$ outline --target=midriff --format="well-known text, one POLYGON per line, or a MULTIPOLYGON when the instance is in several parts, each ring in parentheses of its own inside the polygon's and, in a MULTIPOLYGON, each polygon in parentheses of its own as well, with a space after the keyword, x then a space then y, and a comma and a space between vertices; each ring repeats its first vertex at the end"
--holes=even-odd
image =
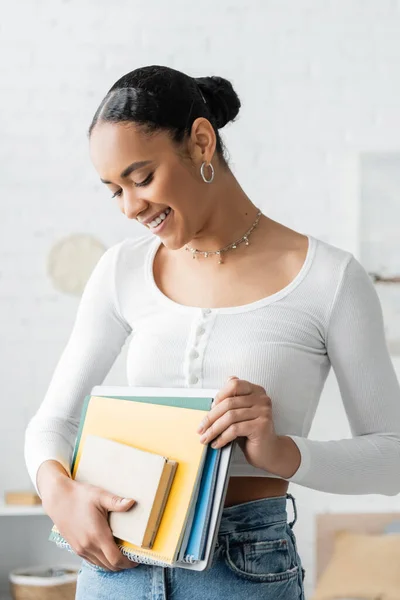
POLYGON ((225 506, 229 506, 263 498, 281 496, 285 496, 289 485, 286 480, 264 477, 231 477, 228 485, 228 489, 225 501, 225 506))

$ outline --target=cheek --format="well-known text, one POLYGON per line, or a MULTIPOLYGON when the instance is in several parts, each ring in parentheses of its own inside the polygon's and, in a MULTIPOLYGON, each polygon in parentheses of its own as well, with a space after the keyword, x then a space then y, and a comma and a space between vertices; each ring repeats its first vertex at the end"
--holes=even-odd
POLYGON ((169 199, 175 207, 183 206, 181 207, 187 206, 189 200, 195 197, 197 191, 195 179, 193 177, 188 171, 187 169, 179 165, 175 165, 168 168, 168 171, 160 176, 158 184, 156 177, 155 180, 156 190, 157 196, 161 196, 160 202, 163 203, 169 204, 169 199))
POLYGON ((163 197, 163 202, 168 203, 169 199, 176 204, 179 203, 180 198, 183 196, 185 187, 184 182, 177 174, 164 179, 160 184, 159 191, 163 197))

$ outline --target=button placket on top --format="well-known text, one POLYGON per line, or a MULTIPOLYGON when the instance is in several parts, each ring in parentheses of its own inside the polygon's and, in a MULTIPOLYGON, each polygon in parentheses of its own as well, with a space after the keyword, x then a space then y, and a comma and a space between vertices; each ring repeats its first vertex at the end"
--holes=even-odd
POLYGON ((202 387, 203 371, 202 373, 204 355, 215 316, 210 309, 199 309, 199 312, 194 319, 188 342, 185 358, 185 382, 188 387, 202 387))

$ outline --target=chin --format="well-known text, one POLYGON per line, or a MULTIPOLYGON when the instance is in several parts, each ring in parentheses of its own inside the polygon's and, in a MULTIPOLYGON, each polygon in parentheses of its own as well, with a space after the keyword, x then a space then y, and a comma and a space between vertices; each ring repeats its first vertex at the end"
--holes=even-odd
POLYGON ((175 239, 165 238, 164 240, 160 235, 160 238, 164 246, 168 249, 173 251, 174 250, 178 250, 184 247, 185 243, 180 243, 175 239))
POLYGON ((171 250, 185 250, 185 245, 190 244, 193 237, 187 236, 179 236, 179 238, 175 237, 176 236, 171 236, 170 240, 166 238, 163 242, 166 247, 171 250))

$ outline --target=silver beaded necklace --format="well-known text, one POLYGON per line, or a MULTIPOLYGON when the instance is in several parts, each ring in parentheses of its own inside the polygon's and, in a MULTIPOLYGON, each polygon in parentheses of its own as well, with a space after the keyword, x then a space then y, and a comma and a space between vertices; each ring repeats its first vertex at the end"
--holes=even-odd
POLYGON ((201 251, 190 246, 191 245, 186 244, 185 247, 186 250, 192 252, 192 258, 195 259, 197 254, 200 254, 207 258, 212 255, 216 255, 219 257, 218 264, 223 264, 222 254, 232 249, 236 249, 239 245, 243 243, 247 246, 250 244, 248 239, 250 235, 257 225, 259 221, 263 211, 258 210, 256 219, 248 231, 238 240, 216 251, 201 251))

